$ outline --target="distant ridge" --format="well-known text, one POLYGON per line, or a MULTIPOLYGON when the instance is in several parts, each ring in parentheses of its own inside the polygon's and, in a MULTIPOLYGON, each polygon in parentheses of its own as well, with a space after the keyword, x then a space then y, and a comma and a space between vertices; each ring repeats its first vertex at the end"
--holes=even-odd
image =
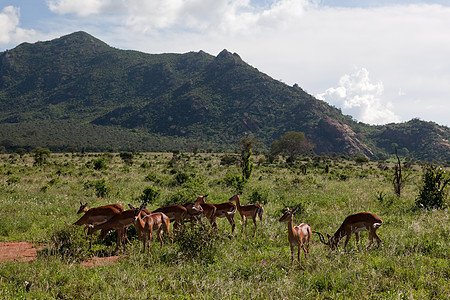
POLYGON ((267 147, 287 131, 302 131, 316 144, 315 153, 345 153, 376 158, 393 152, 393 143, 406 155, 425 160, 450 160, 450 128, 431 122, 426 122, 415 119, 405 123, 374 126, 356 122, 339 110, 308 94, 297 85, 289 86, 274 79, 244 62, 238 54, 223 50, 215 57, 202 51, 182 54, 147 54, 142 52, 115 49, 89 34, 79 31, 51 41, 19 44, 16 48, 0 53, 0 144, 8 148, 44 146, 57 150, 72 148, 83 148, 101 151, 125 149, 147 151, 199 148, 215 150, 235 149, 240 138, 251 135, 267 147))

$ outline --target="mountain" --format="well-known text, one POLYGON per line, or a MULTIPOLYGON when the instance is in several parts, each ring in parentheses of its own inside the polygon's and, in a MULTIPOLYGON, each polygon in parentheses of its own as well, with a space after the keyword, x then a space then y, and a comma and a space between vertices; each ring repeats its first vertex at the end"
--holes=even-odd
POLYGON ((202 51, 182 54, 150 54, 113 48, 85 32, 76 32, 51 41, 21 44, 13 49, 0 53, 0 144, 8 148, 41 146, 59 150, 82 147, 89 150, 128 149, 151 151, 200 147, 206 149, 234 149, 241 138, 250 135, 267 146, 287 131, 301 131, 316 144, 315 153, 339 153, 362 154, 372 158, 392 151, 393 142, 410 155, 420 159, 450 160, 450 128, 430 122, 415 120, 406 123, 374 126, 356 122, 339 110, 308 94, 297 85, 289 86, 274 79, 244 62, 239 55, 224 50, 215 57, 202 51))

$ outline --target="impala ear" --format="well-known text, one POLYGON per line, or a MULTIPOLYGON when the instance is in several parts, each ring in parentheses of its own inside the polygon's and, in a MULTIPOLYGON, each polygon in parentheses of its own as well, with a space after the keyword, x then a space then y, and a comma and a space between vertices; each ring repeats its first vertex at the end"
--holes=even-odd
POLYGON ((204 198, 208 197, 208 194, 207 194, 203 196, 204 198))

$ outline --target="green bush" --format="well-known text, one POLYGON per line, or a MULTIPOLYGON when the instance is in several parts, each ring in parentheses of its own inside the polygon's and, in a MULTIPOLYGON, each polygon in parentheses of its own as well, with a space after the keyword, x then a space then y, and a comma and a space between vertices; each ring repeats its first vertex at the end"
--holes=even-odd
POLYGON ((92 169, 100 171, 102 170, 106 170, 108 167, 105 157, 101 157, 94 159, 86 163, 86 167, 92 169))
POLYGON ((145 203, 150 204, 154 203, 159 196, 160 196, 161 192, 155 188, 151 186, 150 186, 146 188, 145 188, 139 198, 139 199, 145 203))
POLYGON ((439 208, 445 208, 446 206, 445 200, 447 195, 447 186, 450 180, 447 176, 446 172, 440 167, 433 166, 428 164, 422 178, 422 187, 416 200, 416 206, 428 209, 439 208))
POLYGON ((192 230, 187 230, 177 231, 175 239, 179 255, 186 259, 190 259, 208 264, 214 263, 220 249, 223 244, 223 239, 213 230, 208 227, 201 227, 196 227, 192 230))

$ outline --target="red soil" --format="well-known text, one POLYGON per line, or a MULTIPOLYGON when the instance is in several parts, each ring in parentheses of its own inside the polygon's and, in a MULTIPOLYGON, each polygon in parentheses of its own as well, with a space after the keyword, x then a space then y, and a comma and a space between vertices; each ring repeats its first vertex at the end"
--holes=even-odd
POLYGON ((0 242, 0 262, 19 261, 26 262, 35 260, 37 257, 37 250, 30 243, 26 242, 0 242))
MULTIPOLYGON (((37 249, 33 247, 30 243, 26 242, 0 242, 0 262, 7 262, 14 261, 27 262, 35 260, 37 257, 37 249)), ((97 257, 91 258, 86 261, 79 264, 84 267, 93 267, 106 265, 116 263, 120 259, 126 256, 124 255, 120 256, 102 257, 97 257)))

